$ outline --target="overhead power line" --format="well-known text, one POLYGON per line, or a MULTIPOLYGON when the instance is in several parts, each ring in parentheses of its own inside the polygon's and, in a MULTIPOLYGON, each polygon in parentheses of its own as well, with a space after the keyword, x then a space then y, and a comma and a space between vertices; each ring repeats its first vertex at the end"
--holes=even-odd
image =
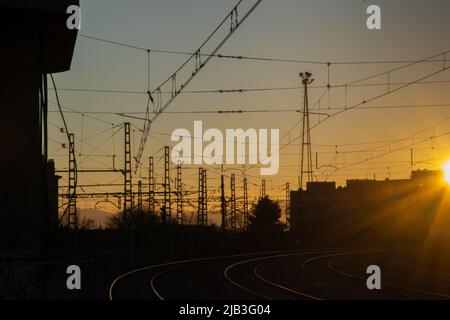
MULTIPOLYGON (((190 114, 211 114, 228 115, 248 113, 302 113, 303 111, 294 107, 290 109, 277 106, 268 106, 267 109, 250 109, 249 107, 241 109, 217 109, 215 108, 207 110, 177 111, 166 111, 165 115, 190 114)), ((441 104, 422 104, 400 105, 384 105, 360 107, 358 110, 383 109, 400 109, 423 108, 446 108, 450 107, 450 103, 445 103, 441 104)), ((66 114, 105 115, 114 115, 119 116, 132 115, 136 115, 138 119, 143 119, 137 116, 145 114, 145 112, 139 111, 119 111, 115 112, 111 111, 65 111, 66 114)), ((329 108, 317 109, 320 110, 342 110, 347 109, 344 107, 333 107, 329 108)), ((320 112, 310 112, 310 114, 328 116, 328 113, 320 112)), ((50 113, 57 113, 57 110, 49 110, 50 113)))
POLYGON ((146 121, 144 125, 143 131, 140 142, 138 152, 135 158, 136 162, 136 173, 139 168, 140 163, 149 134, 151 125, 169 106, 194 78, 208 63, 211 59, 222 47, 240 26, 256 8, 260 4, 262 0, 257 0, 243 15, 239 11, 242 0, 240 0, 213 31, 193 54, 172 74, 152 92, 148 91, 149 99, 153 102, 152 96, 157 96, 157 101, 152 119, 150 118, 149 101, 147 104, 146 121), (210 47, 214 48, 204 60, 201 54, 210 47), (172 93, 168 98, 159 94, 163 91, 167 91, 169 88, 172 93), (214 42, 217 35, 225 32, 225 34, 218 43, 214 42), (181 73, 187 72, 187 76, 181 73))
MULTIPOLYGON (((393 89, 381 94, 372 97, 359 103, 353 105, 338 111, 315 124, 309 129, 310 131, 314 129, 325 122, 325 121, 335 117, 345 112, 359 108, 364 106, 369 103, 390 95, 394 93, 402 90, 417 83, 425 80, 448 70, 450 67, 444 64, 442 68, 434 72, 428 74, 409 82, 403 86, 393 89)), ((303 133, 291 139, 290 132, 298 125, 296 124, 293 128, 288 131, 282 138, 289 137, 289 141, 287 143, 280 145, 279 151, 282 150, 303 137, 303 133)), ((376 74, 353 82, 354 83, 367 80, 390 72, 389 70, 385 72, 376 74)), ((426 58, 420 61, 426 61, 437 57, 441 55, 445 57, 449 51, 445 51, 445 52, 426 58)), ((400 70, 405 67, 409 67, 416 64, 414 63, 407 66, 392 69, 392 72, 400 70)), ((251 168, 255 167, 255 165, 248 167, 251 168)))
MULTIPOLYGON (((225 89, 201 90, 184 91, 179 94, 224 94, 247 93, 255 92, 276 91, 292 91, 301 89, 301 86, 293 86, 289 87, 271 87, 249 88, 225 89)), ((96 93, 125 94, 146 95, 149 93, 145 91, 127 90, 99 89, 73 88, 58 88, 59 91, 75 92, 96 93)), ((378 82, 376 83, 340 84, 334 85, 330 85, 330 89, 348 87, 346 88, 357 87, 375 87, 382 86, 384 87, 389 85, 394 86, 404 85, 408 82, 378 82)), ((450 83, 450 80, 436 80, 432 81, 425 81, 416 83, 416 85, 441 84, 446 84, 450 83)), ((322 89, 329 87, 326 85, 319 85, 313 86, 312 84, 311 89, 322 89)), ((171 92, 161 92, 161 94, 171 94, 171 92)))
POLYGON ((430 140, 430 138, 435 139, 450 135, 450 131, 448 131, 438 135, 433 135, 432 137, 428 137, 420 140, 412 142, 410 145, 399 147, 385 152, 380 154, 375 155, 371 157, 363 159, 363 160, 348 164, 339 168, 337 168, 326 178, 333 176, 335 172, 350 168, 351 167, 367 162, 371 160, 380 158, 393 153, 411 148, 411 147, 416 145, 421 144, 430 140))
MULTIPOLYGON (((393 89, 387 92, 371 97, 371 98, 355 104, 346 108, 343 108, 324 119, 320 121, 309 129, 312 130, 320 125, 327 120, 335 117, 345 112, 352 110, 358 109, 373 101, 379 100, 379 99, 392 94, 408 87, 418 82, 434 76, 448 70, 450 67, 444 67, 444 68, 426 75, 420 78, 410 82, 407 84, 398 88, 393 89)), ((286 147, 290 144, 302 138, 302 134, 292 139, 287 143, 281 146, 280 145, 280 150, 286 147)))
MULTIPOLYGON (((306 60, 298 59, 291 59, 275 57, 264 57, 224 54, 214 54, 200 53, 199 56, 223 59, 236 60, 243 60, 267 62, 280 62, 284 63, 307 64, 330 65, 350 65, 373 64, 396 64, 415 63, 421 60, 373 60, 333 61, 306 60)), ((145 52, 191 56, 196 54, 192 52, 175 50, 167 50, 143 47, 143 46, 134 45, 121 42, 84 34, 78 34, 79 37, 105 43, 112 45, 133 49, 145 52)), ((432 60, 427 60, 427 62, 442 62, 442 60, 434 59, 432 60)))

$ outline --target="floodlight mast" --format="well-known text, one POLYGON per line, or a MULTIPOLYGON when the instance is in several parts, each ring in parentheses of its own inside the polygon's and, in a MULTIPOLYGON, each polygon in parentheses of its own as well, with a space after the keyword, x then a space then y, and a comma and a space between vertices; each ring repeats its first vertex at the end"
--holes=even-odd
POLYGON ((313 180, 312 148, 311 147, 311 133, 309 115, 308 87, 315 80, 311 78, 313 73, 307 72, 299 74, 304 88, 304 108, 302 118, 302 132, 301 157, 299 183, 299 189, 303 188, 305 174, 307 179, 306 182, 312 182, 313 180))

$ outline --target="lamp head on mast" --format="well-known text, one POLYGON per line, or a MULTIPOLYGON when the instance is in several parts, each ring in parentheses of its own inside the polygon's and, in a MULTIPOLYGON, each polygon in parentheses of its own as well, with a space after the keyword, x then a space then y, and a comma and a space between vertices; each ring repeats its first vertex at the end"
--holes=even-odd
POLYGON ((302 83, 305 84, 310 84, 315 80, 311 78, 312 74, 313 73, 307 72, 303 73, 303 72, 299 74, 300 78, 302 79, 302 83))

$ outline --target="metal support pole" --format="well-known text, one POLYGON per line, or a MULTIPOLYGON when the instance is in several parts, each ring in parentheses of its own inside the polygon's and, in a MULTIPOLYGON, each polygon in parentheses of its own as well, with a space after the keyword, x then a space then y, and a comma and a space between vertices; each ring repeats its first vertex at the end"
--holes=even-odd
POLYGON ((207 195, 207 170, 205 169, 203 169, 203 197, 202 195, 203 201, 203 212, 204 226, 207 226, 208 224, 208 207, 207 202, 208 204, 207 195))
POLYGON ((244 195, 243 198, 243 206, 244 224, 244 230, 246 230, 247 229, 249 224, 248 213, 248 186, 247 177, 244 177, 243 184, 244 195))
POLYGON ((311 78, 312 74, 308 72, 300 73, 300 78, 302 79, 302 83, 304 87, 304 107, 302 121, 302 133, 301 156, 301 170, 299 182, 299 188, 303 188, 304 180, 304 175, 308 176, 306 182, 313 182, 313 167, 312 156, 311 139, 311 135, 309 113, 308 89, 308 85, 312 83, 315 80, 311 78))
POLYGON ((177 167, 176 192, 177 191, 176 195, 177 197, 177 215, 176 220, 177 224, 183 224, 183 204, 182 183, 182 169, 180 164, 178 164, 177 167))
POLYGON ((290 196, 290 184, 288 183, 286 183, 286 205, 285 209, 286 213, 286 230, 289 231, 291 230, 291 215, 290 196))
POLYGON ((165 150, 164 181, 164 202, 165 212, 163 212, 164 218, 163 216, 163 221, 170 224, 172 219, 171 212, 171 196, 170 175, 170 147, 167 146, 163 149, 165 150))
POLYGON ((165 156, 164 169, 164 204, 162 212, 163 231, 164 251, 167 256, 172 257, 173 253, 173 244, 172 225, 171 202, 171 195, 170 172, 170 147, 166 146, 164 149, 165 156))
POLYGON ((199 168, 198 185, 198 199, 197 218, 197 224, 199 225, 203 225, 203 219, 202 215, 203 211, 202 207, 203 205, 203 198, 202 200, 203 192, 203 169, 201 168, 199 168))
POLYGON ((141 214, 143 213, 143 206, 142 189, 142 181, 139 180, 138 183, 138 213, 141 214))
POLYGON ((130 257, 132 265, 134 263, 134 230, 133 211, 133 203, 132 196, 133 198, 132 187, 131 158, 131 136, 130 123, 125 123, 124 126, 124 192, 124 213, 123 217, 124 225, 124 248, 125 256, 130 257))
POLYGON ((154 172, 154 161, 153 157, 149 157, 149 185, 148 204, 148 213, 151 214, 155 214, 155 191, 154 172))
POLYGON ((206 187, 207 189, 206 180, 206 172, 207 171, 200 167, 199 172, 199 180, 198 201, 198 205, 197 224, 203 226, 207 226, 208 222, 207 211, 207 194, 206 187))
POLYGON ((264 198, 266 195, 266 182, 264 178, 262 181, 261 194, 261 198, 264 198))
POLYGON ((227 226, 226 208, 225 191, 223 169, 223 165, 222 165, 221 184, 221 229, 223 233, 225 233, 227 226))
POLYGON ((75 153, 75 149, 74 134, 69 134, 69 190, 68 195, 69 193, 68 214, 68 225, 69 229, 77 231, 78 227, 77 207, 76 190, 76 178, 77 174, 76 170, 75 153))
POLYGON ((235 174, 231 174, 230 184, 231 192, 230 206, 231 216, 231 229, 233 232, 237 231, 237 221, 236 202, 235 183, 235 174))

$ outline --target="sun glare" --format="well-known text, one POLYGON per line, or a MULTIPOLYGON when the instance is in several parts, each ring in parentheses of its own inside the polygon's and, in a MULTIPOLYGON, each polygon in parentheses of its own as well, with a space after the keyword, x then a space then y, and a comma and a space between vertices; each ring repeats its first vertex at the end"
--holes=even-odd
POLYGON ((443 167, 444 173, 444 178, 446 183, 450 185, 450 161, 449 161, 445 163, 443 167))

